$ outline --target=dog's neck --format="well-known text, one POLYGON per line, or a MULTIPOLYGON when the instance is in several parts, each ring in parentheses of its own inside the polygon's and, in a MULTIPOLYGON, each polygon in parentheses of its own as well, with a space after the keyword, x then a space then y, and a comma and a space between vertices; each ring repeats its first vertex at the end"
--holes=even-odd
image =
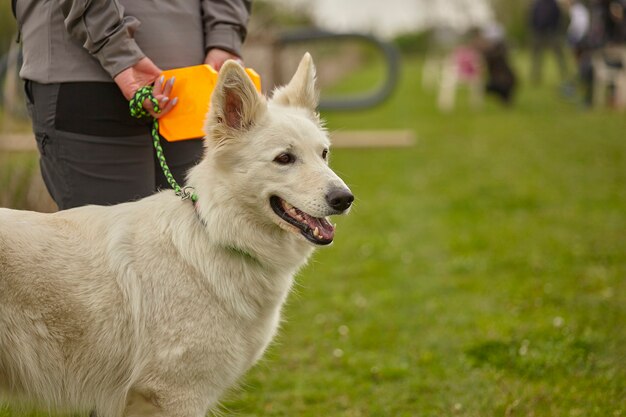
POLYGON ((172 216, 162 224, 173 231, 172 243, 182 259, 190 269, 197 272, 189 275, 202 287, 206 287, 213 296, 217 296, 227 309, 243 319, 252 320, 274 310, 283 303, 293 283, 293 276, 306 262, 313 248, 305 242, 294 243, 291 239, 298 240, 298 236, 284 232, 279 234, 267 236, 266 231, 257 229, 247 221, 243 220, 241 213, 229 212, 226 203, 218 204, 210 198, 212 193, 206 188, 199 195, 199 203, 196 210, 188 201, 181 201, 171 193, 167 199, 159 199, 168 205, 166 212, 172 216))
POLYGON ((278 272, 285 270, 291 271, 300 268, 307 260, 313 251, 313 247, 297 235, 283 230, 272 224, 255 223, 253 219, 246 217, 246 213, 232 210, 219 203, 211 202, 201 197, 196 212, 207 233, 207 237, 213 245, 220 247, 234 255, 259 264, 268 270, 274 270, 278 272))
POLYGON ((304 265, 313 251, 313 247, 299 236, 283 230, 269 220, 263 223, 252 217, 243 208, 231 205, 233 197, 229 195, 231 185, 218 180, 220 176, 210 162, 206 159, 191 170, 188 176, 188 185, 193 186, 199 196, 195 206, 196 214, 207 233, 207 237, 212 244, 218 246, 236 255, 258 263, 268 270, 274 270, 280 274, 283 270, 294 271, 304 265))
MULTIPOLYGON (((262 265, 262 262, 249 252, 239 247, 227 245, 225 245, 224 249, 234 255, 238 256, 242 258, 246 261, 250 261, 257 264, 262 265)), ((196 194, 196 199, 192 203, 195 210, 196 216, 204 228, 208 230, 207 228, 207 224, 203 218, 200 210, 200 206, 196 194)))
POLYGON ((263 265, 261 261, 253 255, 250 253, 240 248, 236 247, 226 246, 224 249, 228 251, 232 254, 236 256, 241 257, 244 261, 249 262, 255 263, 259 265, 263 265))

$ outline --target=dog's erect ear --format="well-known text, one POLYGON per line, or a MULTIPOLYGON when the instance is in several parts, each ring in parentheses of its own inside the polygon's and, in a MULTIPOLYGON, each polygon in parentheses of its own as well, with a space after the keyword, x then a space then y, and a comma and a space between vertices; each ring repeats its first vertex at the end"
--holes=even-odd
POLYGON ((242 66, 234 61, 229 60, 222 67, 219 73, 217 84, 212 95, 210 109, 205 127, 206 134, 210 137, 212 132, 220 131, 219 136, 228 136, 228 132, 248 130, 263 113, 266 107, 265 99, 258 93, 253 83, 246 73, 242 66))
POLYGON ((316 70, 311 55, 307 52, 303 57, 292 79, 286 86, 276 89, 273 95, 272 102, 283 105, 301 107, 315 111, 319 102, 319 92, 317 91, 315 78, 316 76, 316 70))

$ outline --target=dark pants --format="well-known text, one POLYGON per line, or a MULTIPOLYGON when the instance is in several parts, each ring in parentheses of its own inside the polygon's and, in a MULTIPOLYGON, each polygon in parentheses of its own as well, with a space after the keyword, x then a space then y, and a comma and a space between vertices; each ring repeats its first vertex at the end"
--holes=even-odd
POLYGON ((543 57, 546 50, 550 50, 554 53, 561 77, 561 81, 566 81, 568 76, 567 64, 563 47, 564 45, 564 40, 559 33, 553 32, 547 33, 534 33, 532 39, 532 58, 531 78, 534 83, 539 84, 542 80, 543 57))
MULTIPOLYGON (((44 84, 26 81, 25 87, 28 107, 40 155, 40 165, 43 178, 48 190, 61 210, 89 204, 108 205, 139 199, 152 194, 159 189, 170 188, 155 157, 150 130, 150 121, 133 119, 129 114, 128 103, 114 83, 87 82, 44 84)), ((164 140, 161 141, 169 167, 179 184, 184 184, 187 171, 199 161, 203 152, 202 141, 198 139, 171 143, 164 140)))

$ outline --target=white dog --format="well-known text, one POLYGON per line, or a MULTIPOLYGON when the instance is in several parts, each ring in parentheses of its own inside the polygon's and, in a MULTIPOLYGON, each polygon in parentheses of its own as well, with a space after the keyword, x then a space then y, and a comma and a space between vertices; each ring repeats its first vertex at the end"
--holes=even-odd
POLYGON ((216 405, 219 396, 259 359, 278 328, 280 312, 297 270, 305 264, 315 245, 327 245, 333 240, 334 228, 325 217, 346 212, 354 199, 346 185, 327 165, 329 141, 316 112, 315 66, 307 53, 289 85, 277 90, 270 101, 259 95, 240 65, 228 61, 221 70, 206 123, 206 153, 203 161, 189 172, 188 183, 200 197, 195 205, 167 190, 139 201, 108 207, 91 206, 48 214, 0 209, 0 391, 6 399, 61 410, 95 410, 99 417, 142 416, 203 416, 216 405))

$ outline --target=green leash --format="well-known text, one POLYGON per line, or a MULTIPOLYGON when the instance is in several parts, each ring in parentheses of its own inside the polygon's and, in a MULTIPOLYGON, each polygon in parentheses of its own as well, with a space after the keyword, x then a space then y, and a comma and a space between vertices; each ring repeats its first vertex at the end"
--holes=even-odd
MULTIPOLYGON (((162 170, 168 182, 178 196, 183 200, 190 199, 194 204, 199 198, 192 187, 182 187, 177 183, 172 174, 166 161, 160 141, 159 128, 159 124, 158 119, 153 118, 151 133, 158 160, 162 170)), ((153 87, 149 86, 145 86, 137 90, 137 91, 129 103, 130 113, 132 117, 141 118, 146 116, 150 117, 150 114, 143 107, 143 103, 147 98, 152 104, 156 113, 160 112, 159 104, 157 99, 152 94, 153 87)))

